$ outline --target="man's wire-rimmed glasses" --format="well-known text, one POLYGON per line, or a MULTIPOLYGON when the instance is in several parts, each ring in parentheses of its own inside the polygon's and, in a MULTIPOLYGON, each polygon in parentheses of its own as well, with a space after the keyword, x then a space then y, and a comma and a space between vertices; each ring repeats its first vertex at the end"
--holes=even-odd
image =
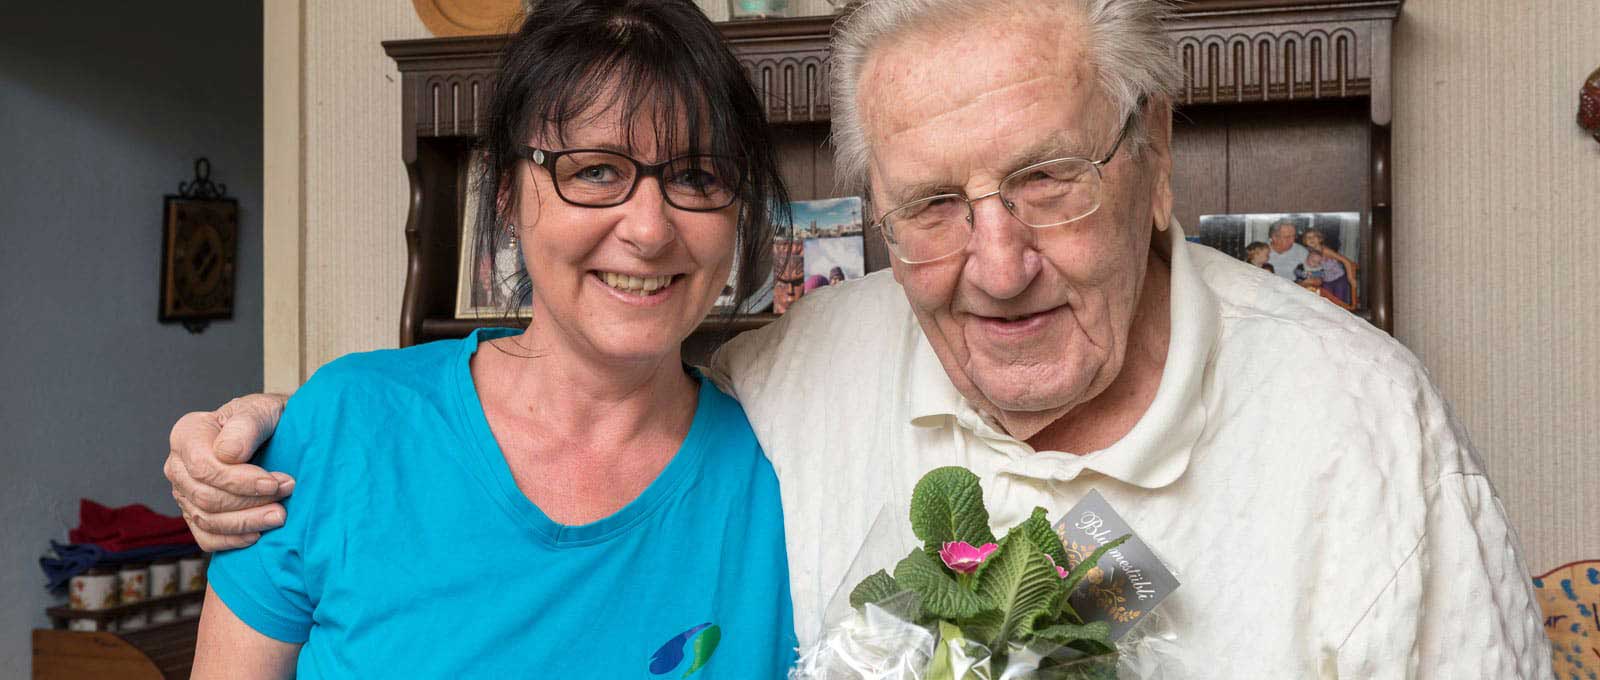
POLYGON ((1059 158, 1029 165, 1005 176, 995 191, 971 198, 955 193, 934 195, 905 203, 885 213, 878 223, 890 250, 897 258, 908 264, 926 263, 954 255, 966 247, 973 231, 973 203, 997 195, 1007 210, 1021 222, 1035 228, 1055 227, 1080 220, 1094 213, 1099 208, 1102 191, 1102 167, 1111 161, 1131 130, 1137 109, 1126 120, 1111 150, 1099 162, 1079 157, 1059 158))
POLYGON ((547 150, 525 145, 518 148, 518 155, 547 170, 561 199, 575 206, 598 208, 611 207, 628 202, 643 177, 656 177, 668 204, 684 211, 707 212, 722 210, 737 200, 742 174, 738 160, 729 157, 709 154, 684 155, 655 164, 646 164, 624 154, 603 149, 547 150))

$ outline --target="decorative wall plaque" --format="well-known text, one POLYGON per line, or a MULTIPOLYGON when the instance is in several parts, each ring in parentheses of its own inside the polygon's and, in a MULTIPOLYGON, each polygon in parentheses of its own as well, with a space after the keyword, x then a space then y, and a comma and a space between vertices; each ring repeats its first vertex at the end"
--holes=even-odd
POLYGON ((180 322, 192 333, 200 333, 212 319, 231 319, 233 311, 238 233, 238 205, 236 200, 225 196, 226 186, 209 181, 210 167, 208 159, 200 158, 195 162, 195 179, 191 182, 181 182, 179 195, 165 195, 163 214, 164 223, 159 318, 163 322, 180 322))

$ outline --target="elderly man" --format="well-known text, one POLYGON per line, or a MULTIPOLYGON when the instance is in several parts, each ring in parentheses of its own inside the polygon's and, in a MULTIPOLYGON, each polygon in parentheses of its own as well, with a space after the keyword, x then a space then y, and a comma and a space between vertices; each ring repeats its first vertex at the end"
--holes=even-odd
MULTIPOLYGON (((1142 534, 1185 583, 1165 604, 1196 678, 1546 678, 1549 654, 1515 535, 1463 432, 1414 357, 1390 337, 1285 282, 1185 240, 1171 216, 1170 135, 1173 69, 1157 3, 1149 0, 877 0, 858 9, 835 43, 836 149, 840 173, 867 184, 894 261, 890 271, 809 294, 777 323, 734 339, 717 357, 712 371, 740 398, 781 480, 798 633, 807 641, 881 508, 903 508, 915 480, 934 466, 963 465, 980 475, 996 527, 1012 526, 1039 505, 1059 514, 1096 489, 1142 534), (1321 395, 1313 409, 1301 398, 1309 389, 1321 395)), ((235 461, 271 428, 279 402, 258 398, 179 422, 168 469, 187 512, 207 519, 201 537, 214 546, 243 544, 270 524, 254 508, 286 491, 253 467, 215 465, 212 441, 235 461), (218 487, 260 494, 260 499, 219 493, 218 487)))
POLYGON ((1296 242, 1296 227, 1293 221, 1285 219, 1273 224, 1269 231, 1268 263, 1272 265, 1274 273, 1287 280, 1294 281, 1296 268, 1304 264, 1310 252, 1306 247, 1296 242))

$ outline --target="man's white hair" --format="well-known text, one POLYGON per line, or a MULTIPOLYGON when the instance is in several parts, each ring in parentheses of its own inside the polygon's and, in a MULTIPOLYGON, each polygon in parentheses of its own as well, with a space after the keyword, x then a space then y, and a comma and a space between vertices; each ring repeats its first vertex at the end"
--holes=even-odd
MULTIPOLYGON (((832 135, 838 180, 846 190, 861 190, 866 186, 869 152, 858 103, 859 81, 867 58, 876 47, 914 32, 931 28, 965 25, 996 12, 1054 4, 1060 12, 1071 12, 1083 21, 1088 42, 1086 51, 1104 93, 1115 107, 1119 121, 1133 114, 1142 98, 1157 97, 1169 104, 1181 77, 1164 24, 1170 11, 1168 0, 865 0, 844 20, 834 40, 832 59, 832 135)), ((1126 143, 1136 152, 1147 142, 1144 120, 1136 119, 1126 143)), ((952 44, 951 50, 965 49, 962 44, 952 44)), ((1030 26, 1019 26, 1018 30, 1040 30, 1030 26)))

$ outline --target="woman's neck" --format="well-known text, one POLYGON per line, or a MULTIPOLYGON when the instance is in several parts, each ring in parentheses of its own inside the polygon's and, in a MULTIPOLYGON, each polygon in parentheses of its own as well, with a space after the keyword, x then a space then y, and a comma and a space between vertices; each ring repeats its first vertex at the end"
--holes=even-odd
POLYGON ((559 342, 560 335, 533 322, 524 334, 492 340, 474 355, 471 370, 487 421, 517 486, 528 499, 555 522, 567 525, 586 524, 611 515, 639 496, 669 464, 689 433, 697 406, 697 385, 683 372, 678 349, 646 361, 608 361, 559 342))
POLYGON ((562 334, 544 330, 536 319, 523 333, 490 341, 490 348, 480 348, 478 355, 482 370, 474 370, 474 377, 480 379, 480 395, 497 411, 512 418, 512 422, 548 435, 548 440, 572 445, 589 442, 604 450, 618 450, 619 444, 686 433, 693 416, 697 387, 684 371, 678 349, 664 355, 636 361, 611 361, 563 341, 562 334))

